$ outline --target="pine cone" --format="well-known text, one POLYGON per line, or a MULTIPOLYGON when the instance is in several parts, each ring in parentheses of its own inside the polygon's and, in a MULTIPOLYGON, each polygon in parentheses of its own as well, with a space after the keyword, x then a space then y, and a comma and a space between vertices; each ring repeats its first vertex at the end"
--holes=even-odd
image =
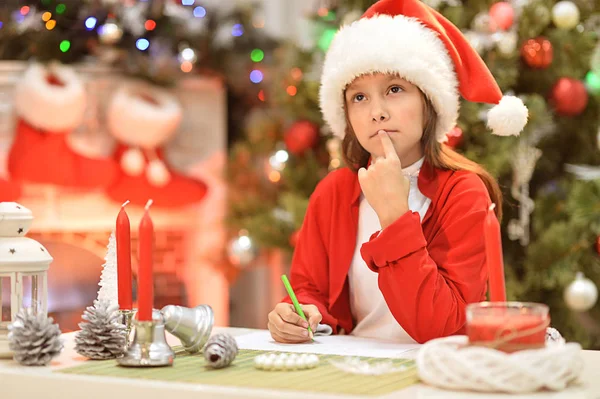
POLYGON ((106 300, 95 300, 93 306, 88 307, 81 318, 88 321, 84 323, 79 323, 80 330, 75 337, 75 349, 77 353, 90 359, 101 360, 115 358, 122 356, 126 349, 126 327, 118 321, 120 316, 118 309, 118 305, 111 305, 110 301, 106 300))
POLYGON ((15 321, 9 325, 9 347, 14 353, 14 359, 22 365, 31 366, 44 366, 49 364, 51 360, 61 352, 63 348, 63 344, 60 338, 61 332, 58 325, 54 323, 53 318, 48 318, 46 314, 41 313, 36 315, 30 307, 19 311, 16 316, 15 321))
POLYGON ((228 366, 234 360, 238 353, 238 347, 235 338, 228 334, 222 333, 215 335, 208 340, 204 349, 204 356, 209 366, 213 368, 222 368, 228 366))
POLYGON ((564 344, 565 340, 562 336, 559 331, 554 328, 550 327, 549 326, 546 330, 546 334, 545 339, 546 344, 564 344))

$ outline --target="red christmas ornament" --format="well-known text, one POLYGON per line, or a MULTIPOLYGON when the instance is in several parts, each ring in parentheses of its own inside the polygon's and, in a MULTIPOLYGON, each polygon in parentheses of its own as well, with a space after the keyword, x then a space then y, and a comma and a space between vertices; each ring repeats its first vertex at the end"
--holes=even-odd
POLYGON ((296 247, 299 236, 299 230, 296 230, 296 231, 292 233, 289 239, 289 242, 291 246, 295 248, 296 247))
POLYGON ((554 107, 556 112, 560 115, 567 116, 576 116, 582 113, 586 108, 588 101, 588 94, 584 84, 580 80, 569 78, 560 78, 554 86, 552 90, 550 100, 554 107))
POLYGON ((490 18, 500 30, 507 30, 513 25, 514 19, 514 9, 509 3, 505 2, 497 2, 490 8, 489 13, 490 18))
POLYGON ((551 42, 545 38, 541 37, 527 40, 523 45, 521 49, 521 54, 526 64, 533 68, 545 69, 552 63, 553 57, 553 48, 551 42))
POLYGON ((288 151, 295 155, 301 155, 306 151, 316 145, 318 138, 318 126, 310 121, 297 121, 285 132, 284 141, 287 147, 288 151))
POLYGON ((597 254, 600 255, 600 236, 598 236, 595 243, 595 249, 597 254))
POLYGON ((463 139, 463 132, 461 128, 457 126, 447 133, 448 142, 447 140, 446 145, 452 148, 457 148, 462 143, 463 139))

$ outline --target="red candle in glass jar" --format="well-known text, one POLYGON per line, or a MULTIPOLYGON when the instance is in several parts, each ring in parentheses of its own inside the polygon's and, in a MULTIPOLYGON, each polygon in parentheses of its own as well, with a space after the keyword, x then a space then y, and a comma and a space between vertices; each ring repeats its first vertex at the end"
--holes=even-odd
POLYGON ((117 261, 118 295, 118 301, 120 309, 132 310, 132 283, 131 260, 130 222, 124 207, 130 202, 128 201, 123 204, 116 221, 116 241, 117 261))
POLYGON ((483 303, 467 305, 467 323, 466 330, 470 345, 488 346, 508 353, 520 350, 540 348, 545 346, 546 328, 549 324, 548 306, 542 304, 513 302, 495 303, 483 303))
POLYGON ((138 280, 138 320, 143 321, 152 321, 153 297, 153 263, 154 235, 153 224, 149 213, 149 209, 152 203, 151 199, 146 205, 144 214, 141 220, 139 228, 139 257, 138 280))

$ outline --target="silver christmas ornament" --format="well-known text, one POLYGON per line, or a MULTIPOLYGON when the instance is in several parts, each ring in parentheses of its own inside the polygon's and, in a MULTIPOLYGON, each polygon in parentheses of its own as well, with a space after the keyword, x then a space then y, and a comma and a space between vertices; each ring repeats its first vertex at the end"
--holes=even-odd
POLYGON ((98 29, 98 33, 100 41, 103 44, 112 45, 117 43, 123 37, 123 32, 121 28, 116 24, 114 20, 110 19, 98 29))
POLYGON ((215 335, 208 340, 204 349, 204 356, 209 366, 213 368, 223 368, 229 366, 238 354, 238 348, 237 343, 234 337, 225 333, 221 333, 215 335))
POLYGON ((86 308, 82 317, 85 322, 79 323, 80 330, 75 337, 75 348, 76 352, 85 357, 96 360, 100 360, 117 358, 123 355, 126 349, 126 326, 119 321, 123 318, 117 304, 112 304, 107 300, 95 300, 94 305, 86 308))
POLYGON ((590 309, 595 305, 598 298, 598 291, 596 285, 590 279, 586 278, 582 272, 578 272, 576 275, 575 280, 568 285, 564 293, 564 300, 569 308, 575 311, 586 311, 590 309))
POLYGON ((209 338, 214 324, 214 316, 212 308, 207 305, 202 305, 192 308, 187 308, 182 306, 168 305, 161 310, 165 323, 165 329, 170 333, 179 338, 185 350, 189 353, 193 354, 200 351, 209 338))
POLYGON ((22 365, 31 366, 43 366, 48 365, 55 356, 59 355, 63 348, 63 344, 60 338, 61 332, 57 324, 55 324, 53 318, 49 318, 43 313, 35 314, 31 308, 26 308, 19 311, 16 316, 14 321, 8 326, 9 331, 9 347, 14 353, 14 359, 22 365))

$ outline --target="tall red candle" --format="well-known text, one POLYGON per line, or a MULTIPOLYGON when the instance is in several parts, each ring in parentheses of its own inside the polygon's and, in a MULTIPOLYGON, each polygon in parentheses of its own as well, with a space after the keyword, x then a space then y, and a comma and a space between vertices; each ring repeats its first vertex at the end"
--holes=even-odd
POLYGON ((118 289, 118 301, 120 309, 132 310, 132 283, 131 260, 130 222, 124 207, 130 202, 128 201, 123 204, 116 221, 116 239, 117 261, 118 289))
POLYGON ((485 222, 484 232, 486 252, 486 259, 489 275, 489 281, 490 301, 506 302, 505 284, 504 269, 501 238, 500 225, 494 212, 495 204, 492 204, 488 210, 485 222))
POLYGON ((149 200, 145 207, 145 211, 139 226, 139 258, 138 281, 138 320, 143 321, 152 321, 153 297, 153 263, 154 235, 153 224, 149 213, 149 209, 153 200, 149 200))

